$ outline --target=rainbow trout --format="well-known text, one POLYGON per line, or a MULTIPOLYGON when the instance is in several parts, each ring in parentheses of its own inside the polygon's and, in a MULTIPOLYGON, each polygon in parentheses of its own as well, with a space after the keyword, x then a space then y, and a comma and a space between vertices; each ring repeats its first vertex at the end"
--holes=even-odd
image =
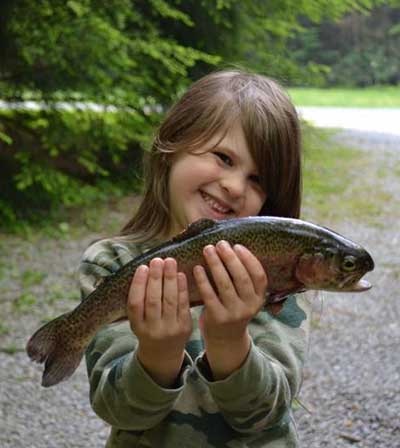
POLYGON ((73 310, 60 316, 41 327, 30 339, 27 345, 27 353, 32 360, 45 364, 42 382, 43 387, 52 386, 69 377, 78 366, 86 348, 96 333, 105 325, 126 317, 126 302, 131 281, 136 269, 140 265, 149 263, 155 257, 165 258, 172 257, 176 259, 179 271, 186 273, 188 281, 191 307, 201 304, 192 271, 194 266, 198 264, 206 265, 202 253, 204 247, 209 244, 215 244, 221 240, 226 240, 232 245, 239 243, 245 246, 259 258, 269 278, 265 305, 283 300, 287 295, 308 290, 320 290, 344 292, 365 291, 372 286, 361 277, 374 268, 374 262, 369 253, 359 245, 330 230, 308 222, 296 219, 269 217, 250 217, 244 218, 216 221, 208 219, 202 219, 192 224, 183 232, 169 241, 132 260, 115 273, 105 278, 95 290, 73 310))

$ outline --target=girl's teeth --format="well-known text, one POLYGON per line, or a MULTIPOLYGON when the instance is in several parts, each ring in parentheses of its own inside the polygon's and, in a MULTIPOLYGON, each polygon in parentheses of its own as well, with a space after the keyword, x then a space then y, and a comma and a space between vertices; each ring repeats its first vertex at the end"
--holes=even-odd
POLYGON ((205 193, 202 193, 202 195, 204 199, 212 208, 221 213, 225 213, 223 214, 229 213, 230 209, 222 206, 211 197, 205 193))

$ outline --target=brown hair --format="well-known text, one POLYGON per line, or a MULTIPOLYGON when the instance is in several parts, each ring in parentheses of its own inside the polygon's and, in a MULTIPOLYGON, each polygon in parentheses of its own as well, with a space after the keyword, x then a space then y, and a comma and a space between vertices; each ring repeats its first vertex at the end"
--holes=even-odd
POLYGON ((195 82, 174 106, 168 112, 156 135, 150 152, 146 154, 144 175, 145 182, 143 199, 133 218, 123 227, 120 235, 135 235, 135 239, 144 241, 167 233, 170 224, 168 188, 169 175, 172 159, 177 152, 194 150, 205 144, 218 132, 226 133, 231 125, 239 120, 242 126, 250 152, 258 168, 262 187, 268 196, 259 214, 299 218, 301 202, 301 147, 299 121, 296 111, 288 96, 276 82, 263 76, 237 70, 226 70, 210 74, 195 82))

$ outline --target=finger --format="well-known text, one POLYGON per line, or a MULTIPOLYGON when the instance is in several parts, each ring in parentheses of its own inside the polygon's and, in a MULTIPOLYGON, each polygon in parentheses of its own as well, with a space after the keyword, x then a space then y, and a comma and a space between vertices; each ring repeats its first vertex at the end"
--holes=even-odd
POLYGON ((164 260, 164 275, 163 284, 162 307, 162 315, 169 319, 177 319, 178 303, 178 289, 177 270, 177 266, 176 261, 172 258, 168 258, 164 260))
POLYGON ((204 306, 214 312, 222 311, 223 306, 215 292, 209 280, 205 270, 202 266, 198 265, 193 268, 193 273, 200 296, 204 304, 204 306))
POLYGON ((252 280, 248 271, 236 253, 227 241, 222 240, 216 244, 217 252, 224 264, 231 278, 239 299, 243 299, 254 293, 254 286, 252 280))
POLYGON ((257 295, 264 295, 268 286, 268 282, 267 275, 261 263, 255 255, 250 252, 247 248, 237 243, 233 248, 238 257, 248 272, 252 282, 254 286, 254 289, 257 295))
POLYGON ((162 297, 163 271, 163 267, 164 263, 162 259, 158 258, 155 258, 150 261, 148 278, 146 292, 144 312, 144 316, 145 320, 152 321, 157 320, 161 318, 162 303, 161 302, 162 297))
POLYGON ((128 319, 134 324, 143 321, 144 315, 144 302, 148 277, 148 267, 144 265, 140 265, 136 270, 131 283, 128 295, 127 308, 128 319))
POLYGON ((187 319, 187 317, 190 312, 189 294, 187 280, 185 273, 179 272, 178 275, 178 310, 177 314, 178 316, 178 320, 183 321, 187 319))
POLYGON ((204 256, 211 273, 217 289, 219 300, 226 306, 236 298, 237 298, 237 294, 231 279, 225 267, 214 246, 210 245, 204 248, 204 256))

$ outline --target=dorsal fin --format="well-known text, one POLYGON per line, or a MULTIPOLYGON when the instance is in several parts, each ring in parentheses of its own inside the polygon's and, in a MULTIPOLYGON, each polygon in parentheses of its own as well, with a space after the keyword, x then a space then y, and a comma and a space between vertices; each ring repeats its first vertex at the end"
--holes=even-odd
POLYGON ((217 225, 217 221, 207 218, 201 218, 190 224, 187 228, 177 235, 172 238, 171 242, 177 242, 185 240, 190 237, 197 235, 203 231, 207 229, 211 228, 217 225))

